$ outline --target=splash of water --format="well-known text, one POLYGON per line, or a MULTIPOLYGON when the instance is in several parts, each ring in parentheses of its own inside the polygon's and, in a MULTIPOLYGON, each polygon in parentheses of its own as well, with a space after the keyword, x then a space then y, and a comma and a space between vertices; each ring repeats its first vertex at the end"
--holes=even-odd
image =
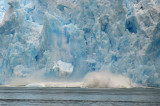
POLYGON ((90 72, 80 81, 79 82, 75 81, 76 82, 57 81, 56 80, 52 82, 43 81, 43 79, 39 80, 33 79, 35 78, 19 79, 15 78, 17 79, 12 80, 12 82, 8 83, 9 85, 7 86, 17 86, 34 87, 72 87, 89 88, 126 88, 141 87, 131 81, 128 77, 118 74, 114 74, 108 71, 100 71, 98 72, 90 72))
POLYGON ((91 72, 86 75, 84 79, 84 85, 85 87, 94 88, 129 88, 136 87, 136 83, 135 85, 128 77, 118 74, 114 74, 108 71, 102 71, 100 72, 91 72))

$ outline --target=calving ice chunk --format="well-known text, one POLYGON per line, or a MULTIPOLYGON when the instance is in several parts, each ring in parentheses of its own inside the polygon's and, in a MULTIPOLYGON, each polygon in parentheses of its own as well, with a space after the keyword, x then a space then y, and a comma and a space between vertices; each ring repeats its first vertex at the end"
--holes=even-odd
POLYGON ((73 72, 73 68, 72 64, 64 62, 60 60, 56 62, 55 62, 54 66, 52 68, 54 72, 56 72, 57 75, 60 76, 64 77, 69 75, 73 72))

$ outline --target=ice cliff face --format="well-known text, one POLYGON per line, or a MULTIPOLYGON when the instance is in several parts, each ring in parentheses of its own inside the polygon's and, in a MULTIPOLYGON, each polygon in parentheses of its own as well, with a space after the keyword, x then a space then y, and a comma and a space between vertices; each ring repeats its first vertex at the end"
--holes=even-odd
MULTIPOLYGON (((119 73, 128 76, 134 82, 149 86, 160 86, 160 0, 8 0, 1 0, 0 3, 0 83, 2 84, 16 77, 23 78, 28 77, 33 75, 42 77, 47 79, 58 78, 62 76, 58 76, 53 68, 56 62, 60 61, 64 64, 69 64, 70 67, 73 67, 72 73, 66 75, 67 80, 73 78, 78 79, 83 78, 85 74, 91 71, 104 70, 109 70, 114 73, 119 73)), ((64 69, 65 65, 59 65, 59 69, 64 69)))

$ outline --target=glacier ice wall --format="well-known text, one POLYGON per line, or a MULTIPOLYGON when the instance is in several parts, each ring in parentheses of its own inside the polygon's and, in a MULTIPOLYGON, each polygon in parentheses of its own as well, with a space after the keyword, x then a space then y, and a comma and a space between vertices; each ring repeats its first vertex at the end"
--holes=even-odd
POLYGON ((73 68, 73 72, 65 77, 65 80, 70 79, 78 79, 83 78, 85 74, 91 71, 105 70, 109 70, 114 73, 117 73, 128 76, 132 81, 143 85, 152 86, 160 86, 160 0, 8 0, 1 0, 0 3, 0 84, 6 84, 4 83, 13 79, 11 78, 26 78, 33 75, 37 78, 40 77, 45 79, 60 78, 60 76, 57 76, 53 68, 55 63, 59 61, 66 63, 72 64, 73 68))

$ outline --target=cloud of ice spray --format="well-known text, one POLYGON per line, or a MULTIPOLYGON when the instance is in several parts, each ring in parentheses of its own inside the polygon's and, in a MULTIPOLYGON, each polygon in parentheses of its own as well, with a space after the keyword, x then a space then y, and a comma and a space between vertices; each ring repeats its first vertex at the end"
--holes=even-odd
POLYGON ((132 83, 132 81, 127 77, 122 75, 116 74, 110 73, 112 72, 105 71, 101 71, 99 72, 91 72, 86 75, 84 79, 84 87, 93 88, 129 88, 136 87, 136 84, 132 83))
POLYGON ((37 75, 36 79, 34 74, 33 76, 35 77, 23 78, 16 78, 11 81, 13 82, 8 83, 10 87, 11 86, 18 86, 35 87, 72 87, 89 88, 128 88, 139 87, 139 86, 131 81, 128 77, 118 74, 114 74, 108 71, 96 71, 94 72, 89 72, 84 78, 84 79, 78 82, 76 81, 62 81, 64 80, 58 81, 60 80, 49 81, 49 82, 44 79, 39 75, 37 75))

